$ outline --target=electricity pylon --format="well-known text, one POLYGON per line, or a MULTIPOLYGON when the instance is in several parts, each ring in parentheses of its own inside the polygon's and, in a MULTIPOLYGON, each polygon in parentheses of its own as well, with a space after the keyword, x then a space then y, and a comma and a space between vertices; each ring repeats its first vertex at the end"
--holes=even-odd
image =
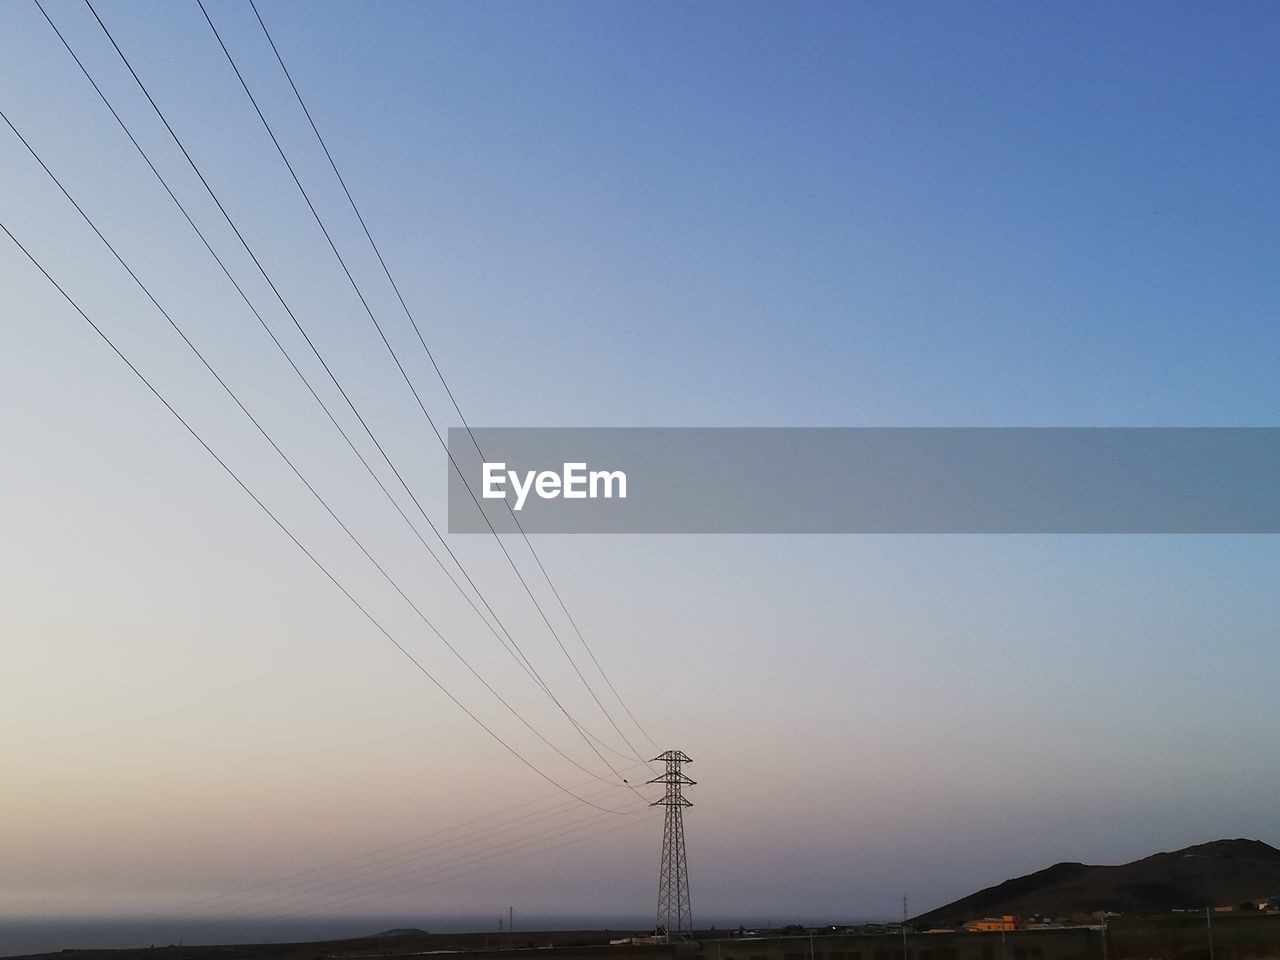
POLYGON ((682 764, 692 762, 688 756, 679 750, 668 750, 653 760, 666 763, 665 773, 647 782, 666 786, 663 798, 653 802, 650 806, 664 806, 666 810, 660 873, 656 927, 655 934, 665 942, 671 942, 672 938, 685 939, 693 932, 683 821, 683 809, 693 804, 682 796, 682 786, 696 784, 680 770, 682 764))

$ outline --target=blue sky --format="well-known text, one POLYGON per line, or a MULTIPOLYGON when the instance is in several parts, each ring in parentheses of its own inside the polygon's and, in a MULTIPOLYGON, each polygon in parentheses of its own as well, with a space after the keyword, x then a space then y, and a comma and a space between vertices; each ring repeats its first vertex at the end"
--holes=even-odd
MULTIPOLYGON (((1280 402, 1277 255, 1277 8, 1268 4, 595 4, 266 4, 262 12, 470 420, 476 425, 1274 425, 1280 402)), ((904 890, 922 907, 1061 859, 1113 862, 1226 835, 1274 840, 1272 815, 1277 544, 1265 537, 547 537, 538 547, 612 679, 655 737, 696 757, 690 852, 698 913, 720 919, 892 915, 904 890)), ((0 246, 5 527, 1 744, 17 761, 17 783, 2 800, 16 912, 142 911, 362 852, 546 790, 408 668, 174 424, 11 246, 0 246)), ((0 104, 253 408, 487 674, 539 723, 556 723, 379 500, 88 87, 33 4, 0 6, 0 104)), ((440 518, 445 464, 193 4, 103 4, 100 12, 308 326, 440 518)), ((482 715, 531 752, 538 747, 452 665, 254 437, 5 129, 0 137, 0 215, 262 494, 482 715)), ((659 841, 652 824, 433 889, 429 911, 488 915, 514 899, 532 911, 648 916, 659 841)), ((448 409, 244 2, 208 6, 442 424, 448 409)), ((58 1, 48 9, 272 323, 287 323, 81 4, 58 1)), ((490 541, 464 536, 453 546, 579 711, 592 709, 490 541)))

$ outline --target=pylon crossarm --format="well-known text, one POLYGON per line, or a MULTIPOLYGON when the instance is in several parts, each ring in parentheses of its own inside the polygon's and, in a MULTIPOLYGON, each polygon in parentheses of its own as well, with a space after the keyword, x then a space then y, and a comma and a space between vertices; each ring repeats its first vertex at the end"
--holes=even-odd
POLYGON ((652 762, 662 762, 689 763, 693 761, 680 750, 669 750, 657 757, 653 758, 652 762))
POLYGON ((651 802, 649 806, 670 806, 689 807, 693 806, 692 802, 683 797, 668 798, 664 798, 651 802))

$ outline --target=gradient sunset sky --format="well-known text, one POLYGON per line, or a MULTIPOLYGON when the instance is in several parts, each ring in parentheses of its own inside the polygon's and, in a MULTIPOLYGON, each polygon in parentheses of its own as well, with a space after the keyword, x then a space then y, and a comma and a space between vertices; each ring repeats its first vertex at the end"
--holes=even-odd
MULTIPOLYGON (((259 8, 470 422, 486 426, 1273 426, 1280 408, 1279 6, 1268 3, 380 3, 265 2, 259 8)), ((656 742, 694 757, 687 831, 695 917, 710 922, 893 917, 905 891, 920 910, 1062 859, 1112 863, 1224 836, 1280 842, 1275 819, 1280 539, 1262 536, 538 537, 539 553, 609 676, 656 742)), ((6 915, 146 913, 260 883, 555 794, 418 674, 251 504, 7 239, 0 236, 0 422, 5 448, 0 604, 0 902, 6 915)), ((0 106, 268 428, 492 684, 584 766, 604 768, 490 637, 364 475, 133 150, 33 2, 0 3, 0 106)), ((446 462, 193 3, 94 3, 293 306, 442 524, 446 462)), ((566 785, 585 779, 518 724, 442 649, 283 468, 9 132, 0 126, 0 218, 253 487, 481 719, 566 785)), ((651 916, 662 823, 634 815, 634 827, 373 904, 389 912, 651 916)), ((440 423, 457 423, 286 84, 247 0, 206 4, 440 423)), ((47 10, 276 329, 288 324, 82 2, 49 0, 47 10)), ((451 545, 574 714, 621 748, 489 538, 454 535, 451 545)))

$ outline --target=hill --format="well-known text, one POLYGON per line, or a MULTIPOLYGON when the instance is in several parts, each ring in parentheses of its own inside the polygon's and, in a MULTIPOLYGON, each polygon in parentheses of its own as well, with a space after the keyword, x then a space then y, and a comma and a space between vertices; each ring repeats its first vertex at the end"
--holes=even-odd
POLYGON ((416 928, 396 928, 372 935, 373 938, 409 937, 407 936, 423 937, 430 936, 426 931, 416 928))
POLYGON ((1123 865, 1112 866, 1065 862, 979 891, 915 918, 917 923, 955 923, 986 916, 1010 914, 1021 916, 1043 915, 1062 917, 1105 910, 1132 915, 1215 906, 1234 906, 1247 901, 1280 894, 1280 850, 1255 839, 1217 840, 1172 852, 1163 852, 1123 865))

